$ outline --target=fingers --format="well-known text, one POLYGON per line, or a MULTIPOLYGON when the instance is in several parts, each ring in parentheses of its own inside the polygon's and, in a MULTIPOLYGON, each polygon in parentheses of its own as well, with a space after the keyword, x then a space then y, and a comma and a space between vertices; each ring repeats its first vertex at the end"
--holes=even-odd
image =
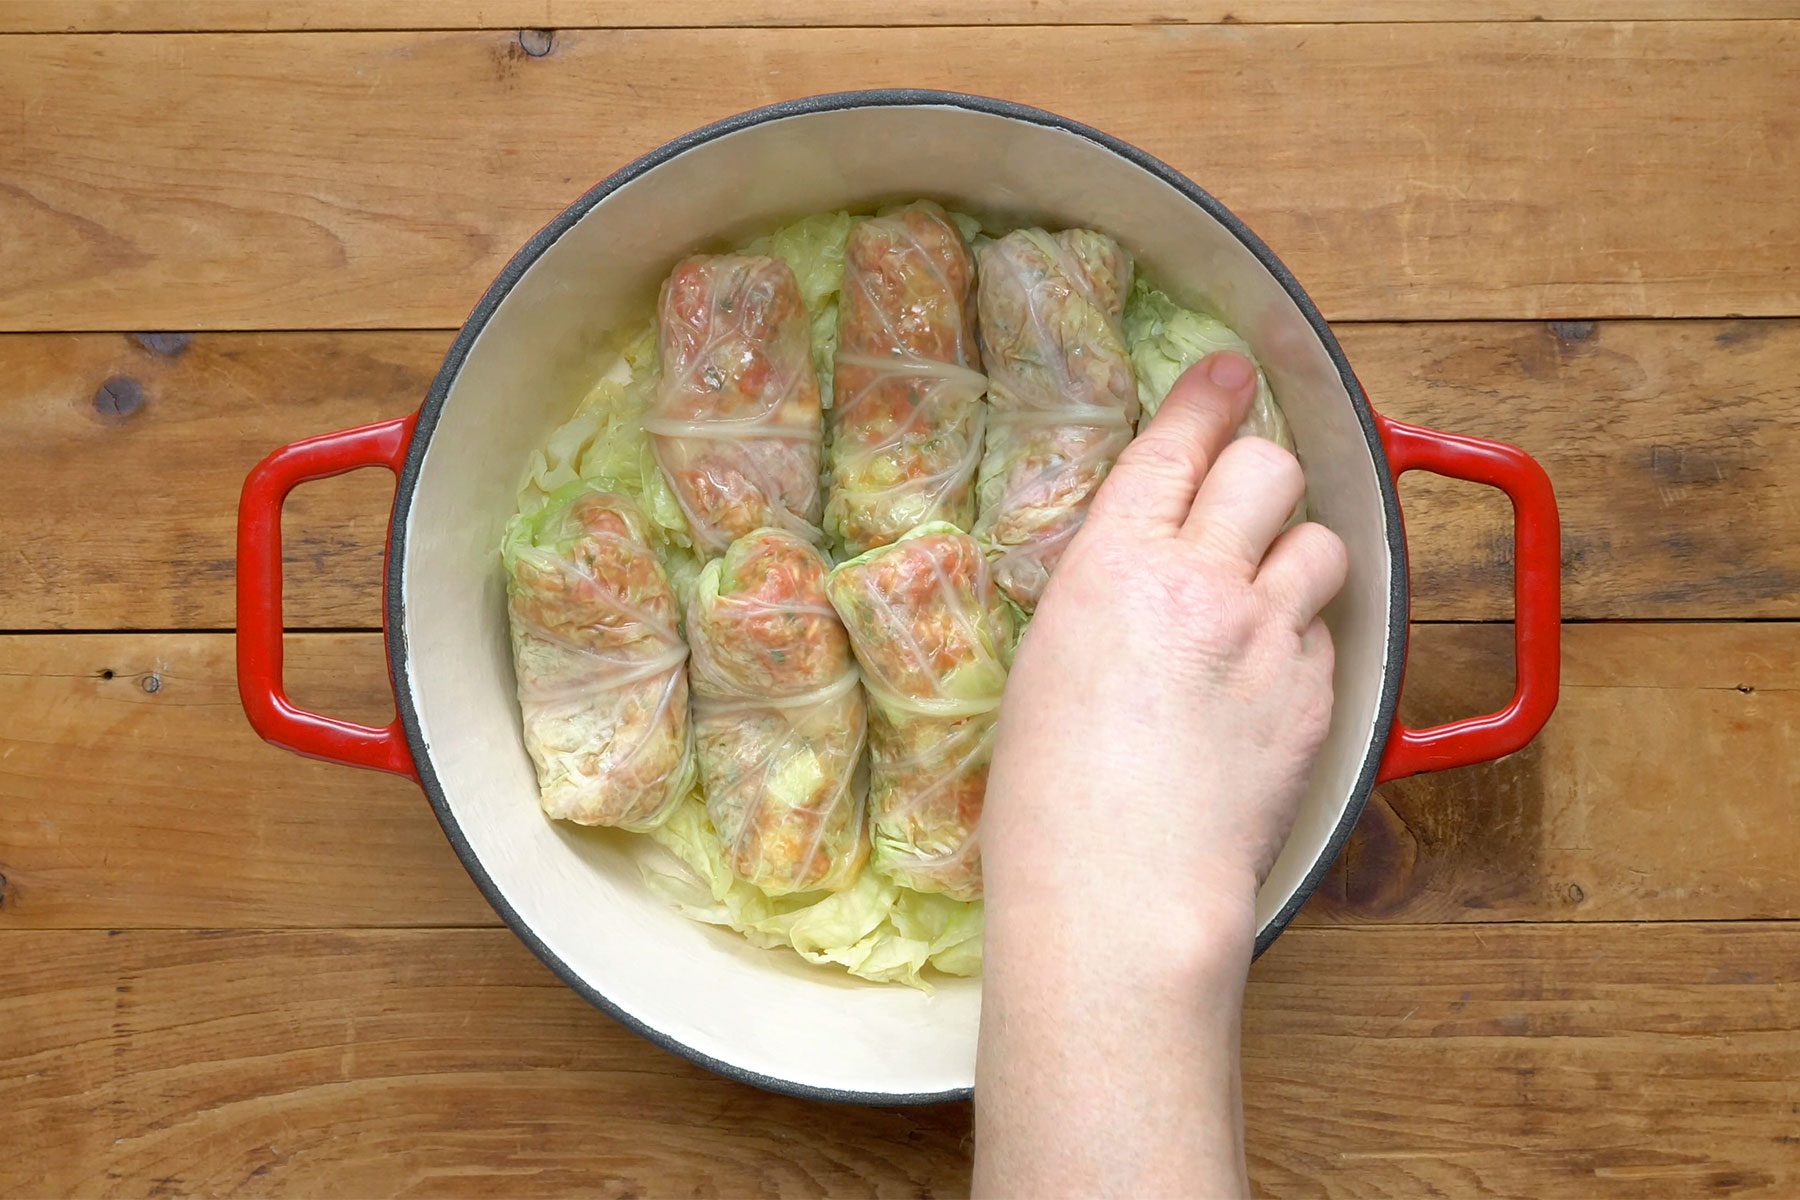
POLYGON ((1316 660, 1322 656, 1328 659, 1333 655, 1334 649, 1329 631, 1322 617, 1315 616, 1301 633, 1301 651, 1304 658, 1316 660))
POLYGON ((1319 613, 1341 589, 1347 577, 1348 554, 1340 538, 1322 525, 1306 522, 1278 535, 1263 561, 1255 583, 1274 606, 1292 617, 1294 629, 1305 630, 1317 619, 1319 613))
POLYGON ((1183 527, 1204 476, 1248 411, 1255 389, 1255 370, 1247 358, 1231 351, 1211 355, 1188 369, 1176 382, 1157 414, 1127 447, 1097 493, 1087 519, 1090 524, 1129 526, 1141 532, 1172 536, 1183 527))
POLYGON ((1200 487, 1192 510, 1180 534, 1243 566, 1247 575, 1252 577, 1304 493, 1305 481, 1300 465, 1291 453, 1260 437, 1238 438, 1222 451, 1200 487))

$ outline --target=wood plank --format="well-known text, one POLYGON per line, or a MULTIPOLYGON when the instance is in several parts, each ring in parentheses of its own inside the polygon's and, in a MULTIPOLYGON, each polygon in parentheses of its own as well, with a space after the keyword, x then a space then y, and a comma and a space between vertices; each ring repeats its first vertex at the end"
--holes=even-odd
MULTIPOLYGON (((1800 513, 1793 501, 1793 482, 1800 474, 1800 322, 1669 322, 1354 326, 1339 331, 1376 408, 1392 417, 1519 444, 1541 460, 1557 489, 1563 524, 1564 612, 1570 619, 1800 617, 1800 513)), ((1409 532, 1415 619, 1481 620, 1511 615, 1512 514, 1497 491, 1410 474, 1400 488, 1409 532)))
POLYGON ((1798 1008, 1792 1003, 1800 927, 1770 925, 1550 926, 1289 932, 1252 971, 1244 1031, 1245 1106, 1252 1180, 1267 1195, 1595 1197, 1787 1196, 1800 1187, 1800 1152, 1794 1134, 1798 1008))
MULTIPOLYGON (((0 629, 231 628, 235 623, 235 539, 238 494, 249 469, 275 447, 312 435, 398 415, 420 404, 451 336, 444 333, 277 334, 0 337, 0 417, 7 431, 0 460, 0 629)), ((285 616, 290 627, 379 627, 382 558, 394 481, 384 470, 367 470, 297 488, 284 508, 285 616)))
POLYGON ((785 1195, 791 1191, 919 1195, 957 1188, 967 1119, 955 1108, 909 1112, 844 1109, 822 1124, 812 1106, 715 1079, 622 1030, 566 989, 505 931, 474 931, 426 937, 333 930, 316 934, 6 935, 9 964, 0 968, 0 1041, 13 1068, 0 1083, 16 1148, 0 1160, 0 1189, 10 1194, 422 1194, 785 1195))
MULTIPOLYGON (((1398 782, 1378 790, 1332 872, 1304 913, 1319 922, 1399 922, 1790 917, 1800 914, 1800 861, 1793 853, 1793 800, 1800 788, 1800 636, 1787 624, 1605 625, 1568 627, 1560 704, 1545 732, 1524 751, 1502 761, 1398 782)), ((1511 627, 1415 626, 1401 712, 1407 722, 1422 726, 1500 708, 1511 693, 1511 627)))
MULTIPOLYGON (((1341 327, 1344 344, 1379 409, 1400 418, 1517 443, 1540 457, 1558 485, 1565 532, 1565 611, 1571 618, 1800 617, 1800 526, 1788 493, 1800 472, 1800 321, 1743 322, 1465 323, 1341 327)), ((0 562, 0 629, 229 628, 232 624, 236 497, 246 471, 271 448, 304 436, 397 415, 419 403, 449 339, 447 333, 199 334, 184 343, 108 334, 0 336, 0 562), (104 388, 112 380, 121 396, 142 398, 127 414, 104 388)), ((371 470, 296 490, 287 518, 287 622, 295 628, 378 627, 380 567, 392 478, 371 470)), ((1510 617, 1511 513, 1497 492, 1411 475, 1403 488, 1413 555, 1414 615, 1421 620, 1490 620, 1510 617)))
MULTIPOLYGON (((967 1106, 893 1110, 822 1108, 714 1078, 615 1026, 564 988, 508 934, 499 930, 281 933, 0 933, 0 1050, 13 1067, 0 1082, 15 1152, 0 1158, 0 1189, 21 1194, 306 1194, 917 1195, 962 1194, 971 1143, 967 1106)), ((1245 1022, 1245 1094, 1251 1167, 1258 1194, 1589 1196, 1789 1195, 1800 1183, 1793 1129, 1800 1060, 1800 1011, 1790 1001, 1800 957, 1800 926, 1764 924, 1292 931, 1254 969, 1245 1022)))
MULTIPOLYGON (((0 832, 0 928, 433 926, 495 923, 414 787, 397 779, 304 761, 258 742, 237 707, 230 638, 217 635, 37 635, 0 638, 0 832)), ((1791 625, 1606 625, 1570 628, 1562 705, 1538 743, 1510 760, 1395 784, 1380 791, 1336 869, 1302 919, 1315 924, 1457 921, 1745 919, 1800 914, 1800 866, 1784 844, 1800 779, 1800 641, 1791 625)), ((1419 626, 1402 713, 1416 724, 1497 707, 1510 679, 1505 627, 1419 626)), ((293 696, 324 711, 375 722, 392 713, 378 636, 333 634, 290 637, 293 696)))
POLYGON ((564 31, 530 54, 514 32, 13 36, 0 40, 0 145, 7 146, 0 223, 14 234, 0 245, 0 330, 442 327, 456 323, 510 253, 591 181, 671 137, 735 110, 811 93, 867 86, 944 86, 1018 98, 1090 122, 1139 144, 1207 184, 1280 252, 1335 320, 1800 314, 1800 207, 1787 202, 1800 162, 1788 68, 1800 47, 1800 23, 1723 21, 1632 24, 1550 23, 844 30, 564 31))
POLYGON ((1774 19, 1800 16, 1800 5, 1790 0, 1447 0, 1361 0, 1353 6, 1332 0, 1209 0, 1172 4, 1155 0, 989 0, 976 6, 948 0, 926 0, 899 6, 875 0, 673 0, 393 0, 377 6, 361 0, 25 0, 0 0, 0 32, 141 32, 382 30, 419 29, 837 26, 1209 24, 1417 22, 1529 20, 1536 21, 1732 19, 1774 19))
MULTIPOLYGON (((0 810, 0 927, 458 925, 499 923, 449 846, 419 789, 408 781, 304 760, 260 742, 244 717, 237 692, 232 640, 220 635, 11 636, 0 643, 0 810)), ((350 719, 385 723, 394 713, 381 643, 377 635, 291 637, 287 679, 295 701, 350 719)))

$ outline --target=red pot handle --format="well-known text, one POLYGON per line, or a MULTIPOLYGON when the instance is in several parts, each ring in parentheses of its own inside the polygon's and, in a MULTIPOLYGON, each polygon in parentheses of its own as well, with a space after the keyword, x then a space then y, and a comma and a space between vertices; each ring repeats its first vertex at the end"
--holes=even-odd
POLYGON ((1410 470, 1426 470, 1446 477, 1489 485, 1506 492, 1514 508, 1515 688, 1511 702, 1499 711, 1425 729, 1412 729, 1396 720, 1380 764, 1379 782, 1496 759, 1520 750, 1542 729, 1556 705, 1560 667, 1560 528, 1554 492, 1546 472, 1532 457, 1509 445, 1410 425, 1376 416, 1394 481, 1410 470))
POLYGON ((296 708, 286 697, 283 679, 283 647, 281 509, 285 498, 297 484, 378 465, 398 474, 413 434, 416 414, 306 439, 277 449, 253 468, 245 482, 238 511, 237 662, 240 697, 251 725, 264 740, 309 757, 418 778, 399 718, 384 727, 365 726, 296 708))

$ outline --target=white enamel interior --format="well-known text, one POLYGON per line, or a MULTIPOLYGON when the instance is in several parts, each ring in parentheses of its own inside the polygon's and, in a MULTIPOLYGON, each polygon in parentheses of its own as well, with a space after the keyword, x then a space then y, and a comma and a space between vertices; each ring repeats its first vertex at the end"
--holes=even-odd
POLYGON ((618 1008, 686 1047, 741 1069, 797 1085, 889 1095, 947 1092, 972 1085, 980 983, 948 980, 931 997, 901 987, 867 985, 677 916, 644 889, 633 860, 638 840, 554 824, 541 815, 515 709, 497 547, 528 457, 587 388, 600 336, 650 304, 659 281, 681 254, 716 247, 807 213, 923 194, 1001 224, 1090 225, 1120 238, 1154 282, 1215 309, 1256 349, 1290 418, 1309 477, 1311 513, 1346 538, 1353 565, 1349 587, 1328 615, 1338 644, 1334 726, 1296 829, 1259 900, 1260 920, 1269 922, 1325 853, 1370 748, 1383 682, 1392 565, 1376 469, 1336 368, 1295 305, 1262 264, 1218 221, 1156 176, 1084 137, 1031 122, 945 106, 861 108, 783 117, 690 148, 614 191, 547 250, 517 283, 473 345, 441 411, 411 502, 402 578, 407 678, 433 766, 457 825, 502 896, 556 957, 618 1008))

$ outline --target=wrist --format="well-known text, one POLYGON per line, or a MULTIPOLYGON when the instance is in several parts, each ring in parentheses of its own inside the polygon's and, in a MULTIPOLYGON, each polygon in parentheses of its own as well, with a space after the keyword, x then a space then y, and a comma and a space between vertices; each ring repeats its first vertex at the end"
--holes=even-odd
POLYGON ((1062 891, 1044 893, 1033 890, 1025 894, 991 893, 986 913, 985 957, 989 976, 998 971, 1042 981, 1067 981, 1071 989, 1092 988, 1139 997, 1205 995, 1219 1001, 1240 999, 1254 949, 1256 929, 1254 894, 1210 890, 1152 897, 1127 893, 1079 901, 1062 891))
POLYGON ((1238 1065, 1244 988, 1255 937, 1254 904, 1200 902, 1145 920, 1146 905, 1086 909, 1075 914, 990 893, 977 1095, 978 1125, 987 1144, 989 1192, 1000 1179, 1051 1178, 1065 1192, 1171 1193, 1201 1180, 1240 1179, 1243 1167, 1238 1065))

